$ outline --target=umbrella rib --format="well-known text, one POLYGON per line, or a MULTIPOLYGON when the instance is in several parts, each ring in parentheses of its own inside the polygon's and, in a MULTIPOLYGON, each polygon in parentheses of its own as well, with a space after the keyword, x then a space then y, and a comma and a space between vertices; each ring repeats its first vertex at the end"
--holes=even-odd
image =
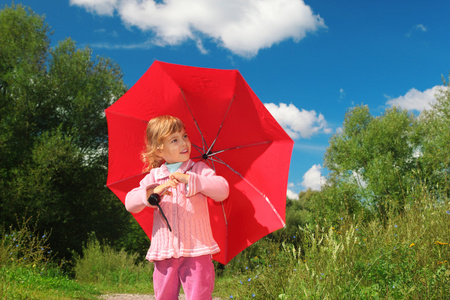
POLYGON ((255 186, 241 174, 235 170, 229 165, 222 160, 216 157, 214 157, 216 162, 220 163, 224 165, 246 182, 256 191, 264 198, 280 221, 284 228, 286 225, 284 221, 281 217, 280 215, 273 205, 269 198, 263 193, 255 186))
POLYGON ((108 187, 109 187, 118 183, 120 183, 127 180, 138 177, 144 174, 148 173, 149 172, 144 172, 142 173, 128 177, 125 178, 106 185, 108 187))
POLYGON ((233 150, 235 150, 248 147, 257 146, 270 143, 273 141, 262 141, 264 142, 260 142, 246 145, 242 145, 228 148, 220 150, 214 152, 209 154, 210 155, 216 155, 222 153, 226 151, 233 150))
POLYGON ((200 147, 192 143, 191 144, 196 150, 200 152, 201 156, 203 153, 203 149, 200 147))
POLYGON ((218 138, 224 123, 227 116, 230 110, 231 106, 234 101, 235 97, 235 95, 234 94, 229 104, 225 113, 222 121, 219 127, 218 131, 214 140, 210 146, 207 152, 208 153, 209 153, 215 144, 218 138))
POLYGON ((193 113, 189 105, 185 94, 183 89, 180 87, 181 94, 188 108, 190 114, 193 119, 194 122, 201 136, 202 140, 203 152, 205 151, 206 146, 206 142, 204 138, 204 136, 193 113))

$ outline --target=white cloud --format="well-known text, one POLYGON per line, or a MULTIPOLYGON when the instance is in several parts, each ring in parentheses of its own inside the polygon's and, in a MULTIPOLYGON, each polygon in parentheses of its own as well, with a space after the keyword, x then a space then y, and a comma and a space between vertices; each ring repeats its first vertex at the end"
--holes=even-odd
POLYGON ((411 35, 415 32, 419 31, 420 32, 426 32, 427 30, 427 28, 422 24, 416 24, 418 25, 414 25, 406 35, 407 37, 411 37, 411 35))
POLYGON ((294 183, 290 182, 288 183, 287 192, 287 197, 292 200, 298 200, 299 195, 299 191, 301 188, 300 184, 298 183, 294 183))
POLYGON ((430 109, 430 104, 435 100, 435 96, 437 92, 443 88, 443 86, 435 86, 422 92, 414 88, 410 89, 404 96, 400 96, 396 98, 390 99, 385 103, 389 106, 397 106, 404 109, 411 110, 415 110, 420 112, 426 109, 430 109))
POLYGON ((294 191, 288 188, 287 191, 287 196, 289 199, 296 200, 298 199, 298 193, 294 192, 294 191))
POLYGON ((427 28, 422 24, 417 24, 419 25, 415 25, 414 28, 415 29, 418 31, 426 32, 427 30, 427 28))
POLYGON ((284 103, 280 103, 279 105, 272 103, 264 103, 266 107, 273 116, 284 129, 292 139, 307 138, 319 133, 331 133, 332 129, 328 128, 326 120, 322 114, 318 114, 313 110, 309 111, 303 110, 305 109, 300 110, 294 105, 292 103, 288 105, 284 103))
POLYGON ((343 98, 345 98, 345 94, 346 95, 344 90, 342 87, 339 92, 339 97, 341 101, 343 98))
POLYGON ((145 43, 133 44, 119 44, 99 43, 92 43, 88 45, 93 48, 98 48, 112 50, 118 50, 116 49, 123 50, 143 49, 145 50, 153 47, 155 46, 150 43, 146 42, 145 43))
POLYGON ((69 1, 70 5, 77 5, 83 7, 87 10, 92 13, 96 13, 101 15, 105 15, 112 16, 114 12, 119 1, 120 0, 71 0, 69 1))
POLYGON ((134 26, 144 31, 154 32, 156 39, 152 41, 162 46, 167 45, 177 45, 189 40, 194 41, 201 52, 206 53, 202 42, 204 38, 212 41, 236 54, 249 57, 256 55, 260 49, 268 48, 285 40, 291 39, 296 42, 304 38, 306 34, 326 27, 322 18, 314 14, 310 7, 301 0, 228 0, 224 1, 212 0, 167 0, 163 1, 145 0, 70 0, 70 4, 84 7, 88 11, 101 15, 113 16, 115 12, 127 26, 134 26))
POLYGON ((325 184, 327 179, 323 176, 322 176, 321 172, 323 168, 320 164, 314 164, 303 176, 303 180, 301 184, 305 189, 311 188, 309 189, 314 190, 321 190, 321 186, 325 184))

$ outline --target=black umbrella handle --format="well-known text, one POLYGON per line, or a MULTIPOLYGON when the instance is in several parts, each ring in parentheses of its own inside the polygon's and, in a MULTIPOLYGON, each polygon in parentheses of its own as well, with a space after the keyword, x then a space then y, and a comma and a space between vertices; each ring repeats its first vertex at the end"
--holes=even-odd
POLYGON ((152 193, 149 197, 148 199, 148 203, 153 206, 158 206, 161 200, 160 197, 160 195, 156 193, 152 193))
POLYGON ((150 195, 148 199, 148 202, 150 205, 157 206, 162 215, 165 220, 170 231, 172 231, 172 230, 166 217, 162 209, 159 204, 161 202, 160 195, 156 193, 154 193, 150 195))

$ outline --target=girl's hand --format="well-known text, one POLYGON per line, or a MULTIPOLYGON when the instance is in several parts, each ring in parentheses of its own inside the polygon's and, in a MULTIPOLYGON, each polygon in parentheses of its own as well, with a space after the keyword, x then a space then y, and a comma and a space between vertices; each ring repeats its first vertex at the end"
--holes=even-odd
POLYGON ((175 172, 170 175, 170 179, 173 180, 175 180, 177 182, 186 184, 190 181, 189 180, 190 175, 188 174, 183 173, 179 172, 175 172))
POLYGON ((147 189, 147 198, 149 198, 151 194, 156 193, 160 195, 160 196, 167 195, 171 195, 171 193, 168 189, 168 186, 166 189, 166 184, 163 184, 158 186, 153 189, 147 189))
POLYGON ((152 191, 155 193, 157 193, 161 195, 161 196, 166 195, 171 195, 171 193, 169 190, 169 188, 176 188, 177 184, 178 186, 178 181, 176 180, 171 179, 165 183, 158 186, 152 191))
POLYGON ((160 196, 167 195, 172 195, 172 194, 169 189, 170 188, 176 188, 179 183, 183 183, 187 184, 189 180, 189 176, 188 174, 184 174, 180 172, 176 172, 172 174, 171 174, 168 181, 165 183, 158 186, 153 189, 148 189, 147 192, 147 199, 152 193, 156 193, 162 195, 160 196))

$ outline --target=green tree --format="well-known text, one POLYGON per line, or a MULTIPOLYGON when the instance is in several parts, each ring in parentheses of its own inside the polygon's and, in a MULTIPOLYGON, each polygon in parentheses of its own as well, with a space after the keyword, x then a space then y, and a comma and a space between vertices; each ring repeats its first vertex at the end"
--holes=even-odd
POLYGON ((419 179, 421 185, 426 185, 428 190, 437 198, 450 197, 449 181, 450 167, 450 84, 443 80, 444 84, 440 90, 436 95, 436 101, 433 102, 430 109, 423 111, 419 118, 419 128, 416 137, 419 142, 420 146, 417 154, 419 162, 415 177, 419 179))
POLYGON ((288 241, 298 244, 302 243, 303 239, 303 233, 300 229, 300 227, 305 227, 311 220, 314 213, 312 210, 313 204, 311 200, 320 191, 314 191, 310 189, 305 190, 307 191, 301 191, 298 196, 298 199, 293 200, 293 199, 286 198, 286 225, 284 229, 276 231, 269 236, 273 239, 279 242, 288 241))
POLYGON ((28 156, 34 139, 32 132, 36 131, 34 120, 40 112, 41 100, 35 91, 40 86, 46 72, 45 67, 49 45, 49 27, 45 23, 43 18, 35 14, 29 9, 14 5, 10 8, 6 8, 0 11, 0 116, 0 154, 2 158, 2 173, 4 168, 9 169, 18 164, 23 158, 28 156))
POLYGON ((318 191, 314 191, 310 189, 305 190, 307 191, 301 191, 298 196, 298 200, 287 200, 286 211, 286 229, 290 232, 289 235, 294 235, 299 227, 304 227, 310 219, 311 207, 312 206, 311 199, 315 193, 319 193, 318 191))
POLYGON ((15 223, 16 215, 28 214, 38 217, 38 231, 51 230, 50 244, 59 255, 66 256, 73 250, 80 250, 89 233, 94 231, 99 239, 119 240, 124 227, 128 226, 130 217, 116 197, 105 186, 107 171, 107 129, 104 110, 126 91, 120 67, 108 58, 93 57, 90 48, 78 49, 75 42, 69 38, 61 42, 54 48, 50 48, 49 28, 44 19, 25 7, 14 4, 10 7, 6 6, 0 12, 0 151, 1 158, 0 173, 0 217, 5 227, 15 223))
POLYGON ((310 200, 310 206, 311 214, 308 223, 312 225, 318 225, 322 227, 330 226, 334 226, 342 220, 349 218, 353 218, 357 216, 361 218, 365 218, 367 209, 364 205, 361 194, 360 195, 361 188, 354 177, 349 176, 348 178, 344 179, 336 180, 333 178, 329 178, 329 182, 323 186, 321 191, 313 195, 310 200))
POLYGON ((417 163, 417 159, 414 154, 418 147, 417 142, 414 138, 417 125, 416 119, 405 110, 394 108, 387 109, 380 117, 374 117, 370 114, 368 106, 356 106, 347 112, 343 126, 342 132, 335 134, 330 140, 330 145, 326 152, 324 165, 331 171, 331 176, 335 177, 337 183, 348 182, 352 177, 360 180, 359 196, 362 202, 369 204, 379 216, 385 218, 389 209, 402 210, 406 202, 406 194, 410 179, 410 175, 417 163))

